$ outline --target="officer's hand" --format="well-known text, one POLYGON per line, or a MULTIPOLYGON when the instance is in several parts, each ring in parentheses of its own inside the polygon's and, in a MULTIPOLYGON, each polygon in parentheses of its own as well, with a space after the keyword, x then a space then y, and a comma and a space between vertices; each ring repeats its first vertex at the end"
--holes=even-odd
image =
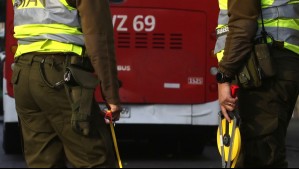
POLYGON ((112 114, 112 121, 118 121, 120 117, 120 114, 122 110, 122 107, 120 105, 110 104, 109 103, 109 107, 112 114))
POLYGON ((236 107, 236 103, 238 99, 239 98, 233 98, 231 95, 231 91, 230 84, 228 83, 221 83, 223 84, 218 84, 218 98, 220 105, 221 111, 224 117, 230 122, 231 120, 227 112, 229 111, 233 111, 236 107))

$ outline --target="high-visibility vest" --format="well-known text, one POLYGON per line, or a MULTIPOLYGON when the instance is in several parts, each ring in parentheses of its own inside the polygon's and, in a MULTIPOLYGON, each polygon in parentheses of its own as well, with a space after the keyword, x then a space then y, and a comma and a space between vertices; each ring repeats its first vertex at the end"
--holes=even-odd
POLYGON ((18 41, 18 47, 15 56, 16 57, 26 53, 33 52, 54 52, 75 53, 79 55, 82 55, 84 43, 84 40, 80 22, 80 18, 78 16, 78 11, 72 7, 67 4, 66 0, 12 0, 14 7, 14 36, 18 41))
POLYGON ((228 25, 228 19, 229 21, 228 13, 227 0, 218 0, 219 7, 218 24, 217 29, 216 27, 217 40, 215 46, 214 52, 216 55, 219 62, 222 59, 225 45, 227 34, 229 30, 228 25))
MULTIPOLYGON (((265 28, 267 33, 269 33, 275 39, 273 40, 284 42, 284 48, 288 49, 298 54, 299 54, 299 20, 298 14, 299 8, 299 0, 262 0, 262 11, 264 23, 265 28)), ((217 56, 219 62, 223 56, 224 45, 225 46, 226 35, 229 30, 228 25, 227 27, 228 22, 227 9, 227 0, 219 0, 219 6, 220 10, 218 18, 218 25, 216 29, 218 38, 215 47, 214 51, 217 56)), ((258 21, 259 29, 258 27, 257 35, 259 35, 262 29, 261 16, 258 21)))

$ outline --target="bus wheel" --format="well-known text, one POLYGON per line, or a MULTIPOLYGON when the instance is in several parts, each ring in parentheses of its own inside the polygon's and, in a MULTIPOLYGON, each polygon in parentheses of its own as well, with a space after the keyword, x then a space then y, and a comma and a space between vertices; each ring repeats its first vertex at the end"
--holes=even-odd
POLYGON ((21 145, 20 129, 18 123, 4 123, 3 130, 3 148, 5 153, 8 154, 19 154, 22 152, 21 145))

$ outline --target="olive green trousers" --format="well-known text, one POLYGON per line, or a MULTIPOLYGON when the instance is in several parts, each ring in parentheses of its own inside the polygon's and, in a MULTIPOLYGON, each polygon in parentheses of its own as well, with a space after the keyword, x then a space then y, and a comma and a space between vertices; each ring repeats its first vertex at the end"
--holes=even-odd
POLYGON ((240 132, 241 132, 242 145, 240 157, 237 164, 237 167, 255 167, 266 168, 270 167, 277 168, 288 167, 288 164, 286 160, 286 149, 285 141, 288 127, 295 105, 299 91, 299 55, 285 49, 273 49, 272 53, 274 57, 277 73, 275 77, 263 80, 263 86, 259 88, 250 90, 240 89, 239 94, 239 108, 241 120, 240 132))
POLYGON ((100 114, 100 110, 98 106, 94 101, 92 112, 92 116, 91 129, 93 134, 87 137, 75 133, 72 129, 70 124, 72 112, 71 106, 65 90, 63 86, 57 89, 51 88, 45 84, 40 75, 40 60, 46 56, 44 68, 46 77, 51 84, 55 84, 63 79, 64 72, 65 56, 62 54, 45 54, 41 55, 31 54, 25 54, 16 59, 13 71, 12 82, 14 86, 14 92, 17 111, 22 132, 24 154, 27 165, 31 168, 39 168, 66 167, 66 161, 74 167, 78 168, 101 167, 116 167, 115 155, 114 154, 113 144, 108 126, 105 122, 104 117, 100 114))

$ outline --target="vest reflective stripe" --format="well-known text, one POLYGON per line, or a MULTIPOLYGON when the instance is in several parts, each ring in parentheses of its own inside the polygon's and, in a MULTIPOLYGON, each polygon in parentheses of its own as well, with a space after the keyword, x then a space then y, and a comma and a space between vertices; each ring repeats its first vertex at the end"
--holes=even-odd
MULTIPOLYGON (((299 5, 299 0, 262 0, 264 22, 266 31, 273 36, 275 40, 284 41, 284 47, 296 53, 299 53, 299 27, 298 25, 299 21, 298 17, 299 5)), ((215 47, 214 51, 217 57, 219 52, 223 54, 222 50, 224 49, 225 40, 224 36, 218 38, 215 47)), ((218 21, 218 25, 217 30, 220 26, 227 25, 228 21, 224 24, 225 16, 219 15, 218 21)), ((261 28, 261 22, 259 19, 259 29, 257 34, 260 34, 261 28)), ((218 58, 219 62, 222 58, 220 53, 218 58)))
MULTIPOLYGON (((266 8, 274 4, 275 2, 275 0, 262 0, 261 4, 262 2, 262 7, 265 8, 266 8)), ((285 1, 286 0, 281 0, 284 1, 285 1)), ((282 2, 284 3, 286 2, 282 2)), ((287 1, 288 1, 289 0, 287 0, 287 1)))
MULTIPOLYGON (((284 44, 285 48, 286 48, 292 51, 298 51, 299 49, 298 44, 296 45, 290 44, 286 42, 284 44)), ((299 53, 297 52, 296 52, 297 54, 299 53)))
POLYGON ((217 39, 214 50, 215 55, 216 53, 217 58, 222 58, 223 52, 220 51, 223 50, 225 45, 225 41, 227 36, 225 32, 224 31, 220 31, 225 33, 221 33, 221 35, 219 35, 219 30, 223 29, 227 29, 228 32, 228 29, 227 24, 229 20, 227 6, 228 1, 226 0, 218 0, 219 8, 220 9, 218 19, 218 25, 216 29, 217 39))
MULTIPOLYGON (((299 8, 299 1, 294 2, 296 1, 284 0, 280 0, 282 1, 275 1, 273 5, 274 7, 263 9, 263 13, 264 21, 265 28, 268 33, 273 36, 274 39, 280 41, 284 41, 284 47, 294 52, 299 54, 299 40, 298 42, 299 36, 299 17, 298 19, 299 12, 298 14, 299 8), (281 6, 276 6, 274 5, 279 5, 284 4, 281 6), (293 3, 291 4, 287 4, 291 2, 293 3)), ((260 34, 262 25, 260 19, 258 20, 259 24, 259 27, 257 33, 258 34, 260 34)))
POLYGON ((283 32, 278 34, 273 35, 274 37, 274 39, 279 39, 281 41, 287 42, 291 44, 298 45, 299 47, 299 41, 298 39, 299 35, 299 31, 297 30, 292 29, 288 28, 281 28, 283 27, 277 28, 273 27, 274 28, 268 28, 269 32, 275 32, 276 30, 276 33, 278 28, 279 30, 279 32, 283 32), (273 30, 275 31, 272 31, 273 30))
POLYGON ((218 37, 215 45, 214 53, 216 54, 218 61, 220 61, 222 59, 225 45, 225 41, 226 41, 227 36, 225 33, 225 35, 218 37))
POLYGON ((288 4, 294 3, 298 3, 298 0, 262 0, 262 7, 265 8, 278 6, 282 6, 288 4))
POLYGON ((78 45, 84 46, 84 40, 81 32, 76 29, 68 29, 71 28, 63 25, 53 24, 42 25, 36 24, 37 25, 32 25, 16 26, 14 30, 17 32, 22 32, 22 34, 15 34, 15 38, 19 39, 19 44, 24 44, 23 42, 27 41, 29 42, 41 40, 50 39, 55 39, 56 41, 68 43, 72 43, 76 44, 77 43, 81 43, 76 45, 78 45), (33 28, 36 31, 32 32, 33 28), (73 36, 75 35, 80 35, 78 36, 73 36), (38 27, 38 29, 35 28, 38 27))
POLYGON ((295 3, 297 4, 290 4, 278 7, 275 7, 263 9, 263 16, 264 20, 276 18, 285 18, 283 19, 290 18, 294 18, 294 16, 298 16, 299 4, 299 3, 295 3))
POLYGON ((219 6, 220 10, 227 10, 227 6, 228 0, 220 0, 222 1, 218 1, 219 6))
POLYGON ((36 36, 44 34, 46 34, 49 32, 50 32, 49 34, 67 34, 82 35, 82 32, 67 26, 58 24, 46 24, 48 25, 42 24, 36 24, 32 25, 28 25, 16 26, 14 30, 18 32, 22 32, 22 34, 17 34, 14 36, 22 38, 25 37, 36 36), (38 27, 40 29, 35 29, 38 27), (33 31, 31 30, 34 29, 36 30, 33 31))
POLYGON ((77 51, 77 47, 84 46, 84 40, 78 15, 78 11, 67 4, 66 0, 25 0, 23 1, 15 0, 15 27, 14 29, 15 33, 14 35, 18 42, 19 45, 17 50, 24 50, 22 51, 17 51, 16 56, 20 56, 17 54, 33 51, 38 51, 42 52, 42 49, 46 50, 46 52, 51 52, 51 50, 57 52, 73 52, 81 55, 81 53, 76 53, 79 51, 83 52, 83 49, 77 51), (60 46, 52 45, 57 43, 61 44, 65 42, 64 49, 60 46), (38 50, 37 45, 39 44, 46 45, 51 45, 49 46, 41 46, 38 50), (50 44, 49 41, 54 41, 50 44))
POLYGON ((226 25, 227 25, 229 19, 228 15, 228 11, 226 10, 220 10, 218 20, 218 26, 216 27, 220 27, 226 25))
MULTIPOLYGON (((294 19, 292 20, 283 21, 279 20, 272 20, 271 23, 267 23, 267 28, 265 28, 267 32, 271 34, 275 40, 276 39, 286 41, 287 41, 289 36, 292 36, 299 37, 299 25, 296 23, 299 23, 299 19, 294 19)), ((259 28, 258 33, 260 33, 262 28, 259 28)), ((297 41, 297 44, 299 44, 299 41, 297 41)))
POLYGON ((262 3, 263 8, 278 6, 282 6, 287 4, 292 1, 295 1, 293 0, 263 0, 262 3))
MULTIPOLYGON (((59 37, 61 36, 56 36, 59 34, 54 34, 52 35, 47 35, 39 36, 31 37, 30 39, 24 38, 20 39, 22 40, 18 40, 18 43, 21 44, 27 44, 27 45, 33 42, 30 42, 30 40, 34 40, 35 42, 42 41, 46 39, 55 39, 53 38, 57 39, 56 41, 69 44, 71 43, 64 38, 59 37)), ((66 38, 68 39, 72 39, 74 41, 78 41, 81 39, 74 39, 78 37, 70 35, 69 35, 63 35, 66 36, 70 36, 66 38)), ((79 46, 83 46, 85 44, 78 44, 72 43, 79 46)))
POLYGON ((44 10, 42 9, 30 9, 30 11, 29 11, 25 9, 18 9, 21 10, 17 13, 15 13, 14 27, 15 26, 25 25, 30 24, 62 24, 66 26, 73 27, 73 29, 79 29, 81 28, 79 20, 74 18, 72 19, 67 19, 69 16, 74 15, 74 16, 77 15, 77 12, 73 11, 68 12, 68 14, 58 14, 61 16, 59 16, 56 14, 40 14, 38 13, 43 13, 44 10), (21 13, 30 13, 30 15, 25 15, 21 13), (36 17, 33 15, 39 15, 38 17, 36 16, 36 17), (46 16, 48 15, 51 15, 51 17, 46 16))
POLYGON ((227 5, 228 1, 226 0, 219 0, 218 2, 220 11, 219 12, 218 23, 218 27, 220 27, 224 25, 227 25, 228 21, 229 18, 227 14, 228 14, 227 5))
POLYGON ((224 53, 224 50, 219 51, 217 54, 216 52, 216 56, 219 63, 223 57, 224 53))
POLYGON ((18 48, 16 52, 15 57, 31 52, 62 52, 67 53, 71 52, 81 55, 83 51, 82 47, 76 45, 63 43, 51 40, 43 40, 45 41, 34 42, 34 43, 18 45, 18 48), (55 46, 55 48, 52 47, 55 46))

